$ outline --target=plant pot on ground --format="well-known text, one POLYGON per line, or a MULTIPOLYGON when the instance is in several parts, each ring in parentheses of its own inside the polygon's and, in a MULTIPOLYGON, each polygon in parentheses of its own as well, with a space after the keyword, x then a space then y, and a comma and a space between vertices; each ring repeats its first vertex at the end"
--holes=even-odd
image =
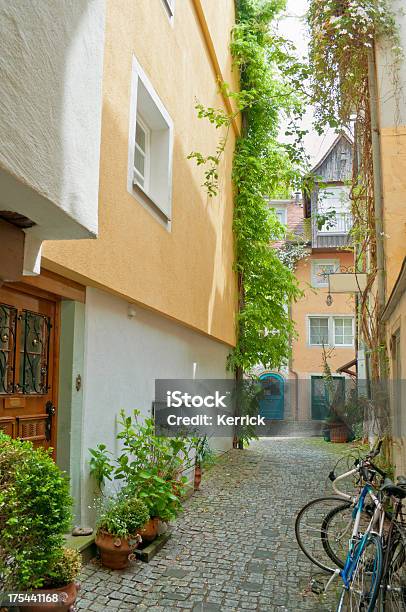
POLYGON ((131 553, 134 551, 142 540, 140 531, 149 520, 149 515, 148 510, 144 502, 134 497, 117 497, 119 498, 107 500, 105 508, 97 522, 96 544, 100 552, 102 564, 111 569, 122 569, 127 567, 131 553))
POLYGON ((196 462, 194 470, 194 489, 195 491, 199 490, 202 477, 202 470, 200 462, 196 462))
POLYGON ((61 554, 59 558, 51 569, 48 576, 44 577, 44 584, 42 588, 32 591, 37 595, 42 594, 47 601, 39 605, 24 607, 27 612, 46 612, 50 610, 58 612, 73 610, 79 588, 79 584, 76 582, 81 570, 81 556, 78 551, 66 548, 61 550, 61 554))
POLYGON ((330 441, 333 443, 346 443, 349 439, 349 431, 348 427, 345 423, 341 422, 332 422, 329 427, 330 431, 330 441))
POLYGON ((158 517, 154 517, 149 519, 142 529, 140 530, 140 534, 143 542, 151 542, 156 539, 158 535, 160 523, 160 519, 158 517))

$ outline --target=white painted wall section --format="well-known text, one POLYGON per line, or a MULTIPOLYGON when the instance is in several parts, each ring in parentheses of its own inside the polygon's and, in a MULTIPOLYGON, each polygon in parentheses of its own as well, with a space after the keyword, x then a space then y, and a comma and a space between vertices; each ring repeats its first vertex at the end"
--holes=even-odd
POLYGON ((393 47, 397 45, 392 40, 383 39, 377 42, 376 53, 377 73, 380 103, 380 122, 382 128, 406 125, 406 21, 405 0, 391 0, 391 6, 397 22, 400 47, 400 56, 393 47))
MULTIPOLYGON (((126 301, 96 289, 88 288, 86 297, 84 403, 83 448, 82 467, 83 517, 89 516, 93 485, 89 482, 88 448, 103 442, 116 453, 119 449, 115 438, 117 431, 117 414, 122 408, 129 414, 135 409, 139 409, 145 415, 150 415, 155 392, 155 379, 164 378, 192 379, 195 372, 196 378, 210 378, 214 379, 233 378, 226 370, 226 359, 230 349, 225 345, 179 325, 156 314, 133 305, 129 316, 129 306, 126 301)), ((232 439, 212 438, 211 445, 219 450, 228 450, 232 445, 232 439)))
POLYGON ((15 2, 0 0, 0 76, 1 84, 0 111, 0 210, 16 211, 35 222, 36 226, 26 232, 40 240, 55 239, 88 238, 96 236, 98 227, 98 195, 104 37, 105 0, 19 0, 15 2))

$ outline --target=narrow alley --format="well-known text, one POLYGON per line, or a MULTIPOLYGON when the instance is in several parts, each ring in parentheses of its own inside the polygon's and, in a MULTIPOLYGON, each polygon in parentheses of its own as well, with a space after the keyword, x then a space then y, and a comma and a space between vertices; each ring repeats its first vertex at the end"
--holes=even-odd
MULTIPOLYGON (((201 489, 187 502, 184 512, 173 525, 172 540, 147 564, 137 561, 121 572, 102 569, 96 560, 84 567, 81 594, 78 607, 89 611, 126 610, 147 610, 158 612, 173 610, 191 610, 203 612, 253 610, 263 611, 334 610, 338 598, 331 592, 332 604, 309 590, 309 581, 318 571, 303 555, 297 547, 294 534, 294 518, 300 507, 309 500, 331 490, 327 475, 337 457, 337 447, 317 439, 266 438, 253 443, 245 451, 233 450, 228 452, 204 478, 201 489)), ((326 574, 317 574, 318 579, 325 580, 326 574)))

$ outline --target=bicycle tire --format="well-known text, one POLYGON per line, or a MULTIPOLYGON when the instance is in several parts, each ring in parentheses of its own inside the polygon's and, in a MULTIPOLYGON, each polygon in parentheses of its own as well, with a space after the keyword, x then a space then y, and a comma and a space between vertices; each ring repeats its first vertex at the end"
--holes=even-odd
MULTIPOLYGON (((335 564, 339 568, 343 569, 348 551, 348 542, 351 536, 353 523, 352 512, 352 506, 348 505, 335 508, 328 513, 323 521, 321 531, 321 537, 322 543, 327 555, 335 564), (332 524, 335 518, 347 510, 347 508, 350 512, 344 523, 347 528, 341 531, 339 540, 343 542, 344 546, 341 557, 337 556, 337 550, 333 549, 332 542, 337 540, 337 528, 333 529, 331 535, 330 532, 332 524)), ((361 522, 364 517, 366 519, 365 531, 369 523, 371 516, 363 513, 361 516, 361 522)))
MULTIPOLYGON (((374 612, 380 589, 383 566, 383 556, 381 539, 377 534, 369 533, 367 537, 366 543, 363 551, 360 556, 349 586, 343 588, 337 608, 337 612, 348 612, 356 610, 362 610, 365 612, 374 612), (374 560, 373 573, 371 580, 371 585, 367 593, 364 592, 368 587, 368 582, 365 578, 371 571, 371 563, 374 560), (374 547, 372 559, 365 559, 369 545, 374 547), (362 578, 360 581, 361 586, 356 582, 357 578, 362 572, 362 578)), ((362 540, 356 546, 361 546, 362 540)))
POLYGON ((382 579, 381 585, 379 607, 380 612, 404 612, 406 609, 406 532, 400 525, 394 524, 395 533, 391 540, 387 561, 385 562, 384 575, 382 579))
POLYGON ((328 573, 334 573, 337 567, 335 561, 328 555, 323 545, 322 532, 322 527, 324 520, 328 514, 345 510, 351 507, 351 503, 338 496, 325 496, 311 501, 301 508, 295 520, 295 534, 298 545, 308 559, 322 570, 328 573), (309 509, 313 509, 316 522, 318 526, 310 528, 314 531, 314 538, 315 542, 313 546, 318 547, 325 553, 326 559, 316 557, 314 552, 311 549, 311 545, 307 542, 303 532, 303 521, 305 516, 309 509), (317 510, 317 507, 327 503, 331 503, 332 509, 328 511, 317 510))

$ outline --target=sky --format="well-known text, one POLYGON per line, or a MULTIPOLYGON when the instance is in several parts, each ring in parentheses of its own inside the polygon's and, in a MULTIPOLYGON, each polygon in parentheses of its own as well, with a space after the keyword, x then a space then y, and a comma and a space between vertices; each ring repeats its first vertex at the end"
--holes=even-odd
MULTIPOLYGON (((288 0, 285 15, 279 22, 279 32, 294 43, 300 56, 306 56, 307 52, 308 40, 307 26, 305 16, 308 6, 308 0, 288 0)), ((309 107, 305 115, 303 123, 303 128, 309 130, 309 134, 304 137, 304 144, 311 161, 311 165, 314 166, 329 148, 336 136, 333 130, 329 130, 320 137, 312 128, 313 114, 311 106, 309 107)))

